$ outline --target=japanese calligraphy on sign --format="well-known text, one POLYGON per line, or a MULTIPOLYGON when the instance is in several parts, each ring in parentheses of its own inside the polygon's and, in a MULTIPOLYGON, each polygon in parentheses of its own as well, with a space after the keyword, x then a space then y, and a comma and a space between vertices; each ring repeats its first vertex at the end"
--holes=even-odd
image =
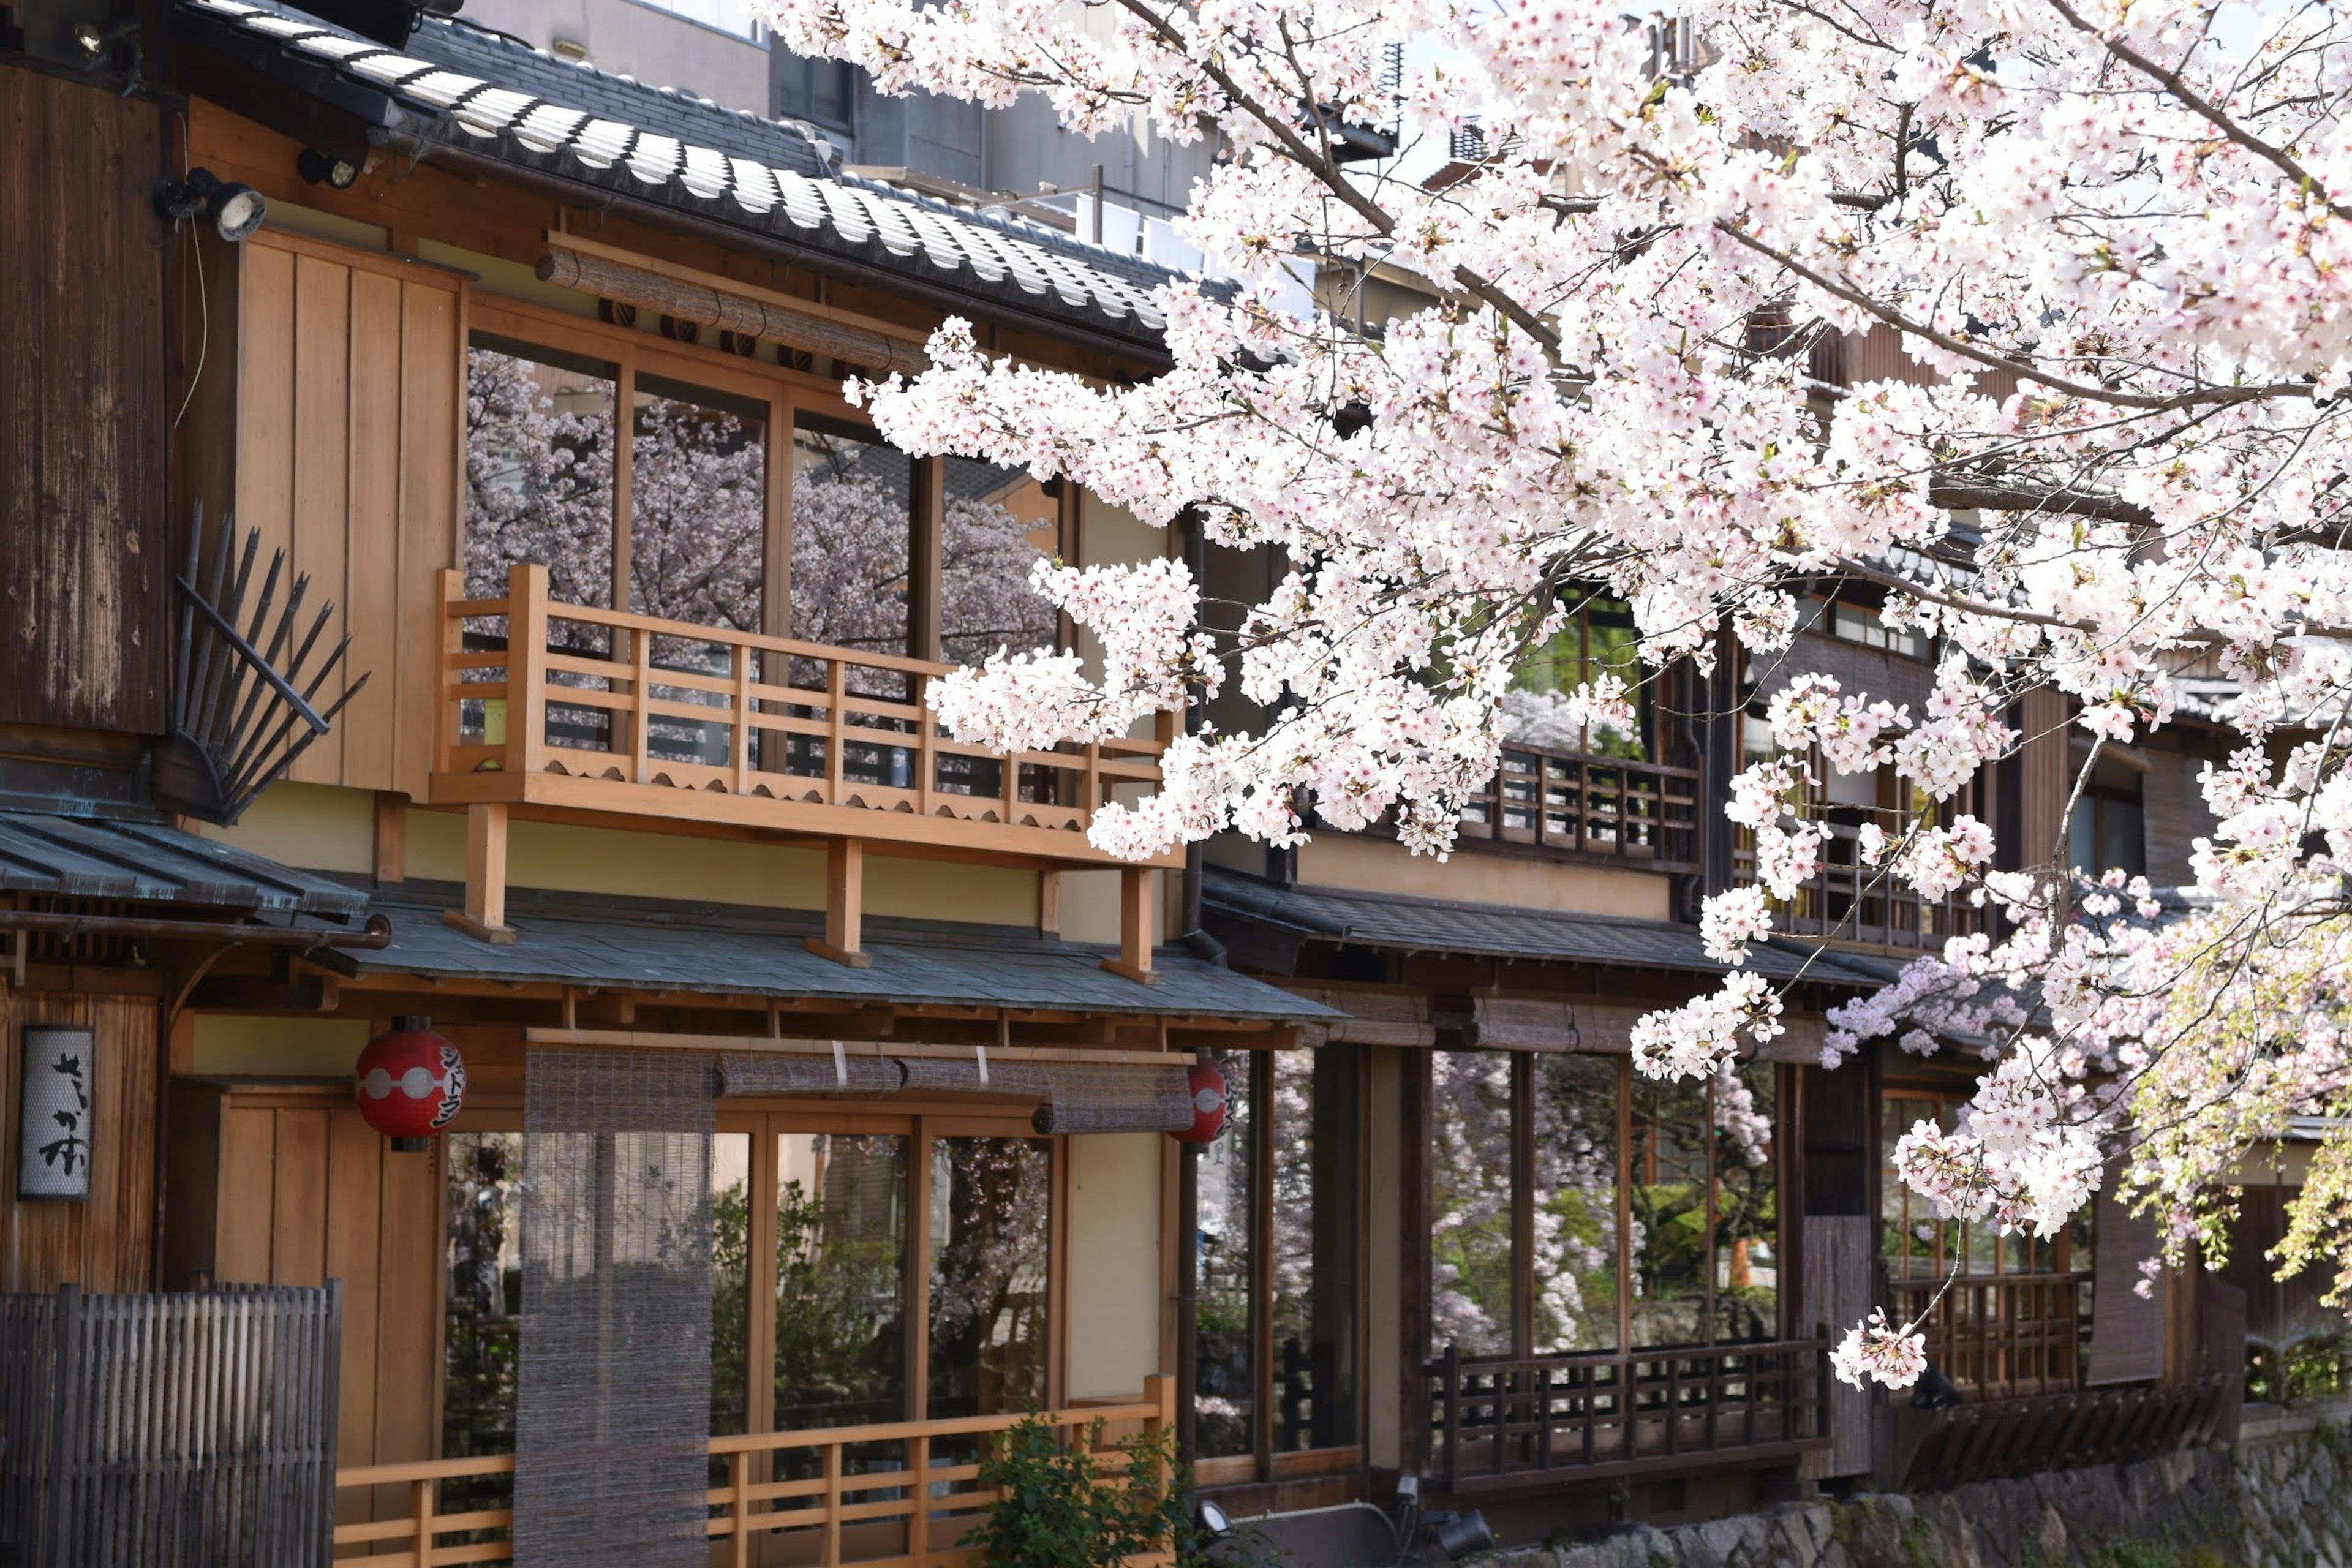
POLYGON ((18 1148, 17 1196, 33 1199, 84 1199, 89 1194, 95 1105, 95 1041, 92 1030, 75 1026, 26 1026, 21 1039, 22 1086, 18 1148))

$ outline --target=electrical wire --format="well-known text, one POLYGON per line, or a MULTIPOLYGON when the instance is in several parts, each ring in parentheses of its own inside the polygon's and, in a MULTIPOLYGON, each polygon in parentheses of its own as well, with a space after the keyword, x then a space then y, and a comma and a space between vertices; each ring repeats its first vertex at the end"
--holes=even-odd
MULTIPOLYGON (((201 244, 194 225, 175 220, 174 228, 183 228, 190 245, 194 271, 200 314, 199 351, 183 402, 171 425, 175 432, 184 420, 205 365, 209 333, 208 303, 201 258, 201 244)), ((189 133, 185 114, 178 114, 182 138, 184 181, 191 172, 188 144, 189 133)))

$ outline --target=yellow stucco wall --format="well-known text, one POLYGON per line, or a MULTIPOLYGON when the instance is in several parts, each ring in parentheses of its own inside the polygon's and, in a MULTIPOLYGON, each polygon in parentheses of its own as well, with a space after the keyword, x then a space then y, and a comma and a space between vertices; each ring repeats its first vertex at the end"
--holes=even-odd
POLYGON ((1069 1394, 1074 1400, 1138 1394, 1146 1377, 1163 1370, 1159 1364, 1160 1296, 1160 1133, 1076 1135, 1071 1138, 1069 1394))
POLYGON ((1444 862, 1412 854, 1393 842, 1335 834, 1322 834, 1299 848, 1297 880, 1306 885, 1364 889, 1516 907, 1664 920, 1670 918, 1669 879, 1658 874, 1460 851, 1444 862))
POLYGON ((198 1014, 194 1016, 193 1071, 199 1076, 267 1076, 316 1078, 348 1076, 371 1036, 371 1025, 365 1020, 198 1014))
MULTIPOLYGON (((820 849, 518 819, 509 829, 509 886, 595 894, 699 900, 767 908, 813 910, 824 908, 824 854, 820 849)), ((205 827, 205 834, 291 866, 364 876, 373 868, 373 795, 367 790, 283 782, 267 792, 235 828, 205 827)), ((1024 868, 868 855, 866 907, 872 915, 1019 926, 1033 926, 1037 917, 1037 873, 1024 868)), ((463 814, 412 807, 407 816, 406 875, 422 880, 463 881, 467 834, 463 814)), ((1065 910, 1071 910, 1070 885, 1076 882, 1076 940, 1117 942, 1117 872, 1087 872, 1066 878, 1065 910)))

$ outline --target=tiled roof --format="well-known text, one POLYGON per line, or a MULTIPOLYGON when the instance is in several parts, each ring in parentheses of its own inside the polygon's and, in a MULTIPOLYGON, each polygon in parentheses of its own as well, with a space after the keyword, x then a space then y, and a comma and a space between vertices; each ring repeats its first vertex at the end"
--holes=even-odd
MULTIPOLYGON (((1203 872, 1203 909, 1222 919, 1281 931, 1307 941, 1400 951, 1584 963, 1703 973, 1724 973, 1728 967, 1706 954, 1695 927, 1677 922, 1456 901, 1351 889, 1302 887, 1283 888, 1212 866, 1203 872)), ((1831 955, 1759 945, 1751 949, 1748 967, 1772 979, 1874 988, 1885 982, 1831 955)))
POLYGON ((518 934, 512 945, 489 944, 443 924, 443 911, 462 907, 462 889, 412 882, 377 893, 372 907, 393 921, 394 941, 382 950, 338 952, 322 960, 353 971, 740 995, 830 998, 861 1003, 1024 1008, 1277 1021, 1336 1018, 1328 1008, 1171 947, 1154 954, 1160 983, 1144 985, 1101 968, 1107 951, 1055 940, 1029 929, 868 918, 863 928, 871 967, 851 969, 805 951, 803 938, 822 934, 822 916, 787 911, 512 889, 507 917, 518 934))
POLYGON ((282 866, 237 848, 158 824, 0 812, 0 890, 74 898, 184 905, 288 916, 309 915, 341 921, 368 911, 367 894, 331 879, 282 866))
POLYGON ((566 61, 462 23, 425 16, 404 49, 389 48, 295 10, 238 0, 177 0, 184 35, 199 47, 252 68, 371 122, 371 138, 384 144, 437 142, 792 243, 814 256, 872 267, 1002 307, 1074 321, 1153 345, 1164 321, 1149 295, 1171 275, 1143 262, 1043 229, 830 172, 830 152, 803 130, 566 61))

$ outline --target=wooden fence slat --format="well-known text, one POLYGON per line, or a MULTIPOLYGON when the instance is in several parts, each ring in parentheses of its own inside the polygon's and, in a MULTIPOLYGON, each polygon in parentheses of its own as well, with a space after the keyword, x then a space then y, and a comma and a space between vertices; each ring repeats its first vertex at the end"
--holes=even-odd
POLYGON ((88 1296, 68 1284, 54 1297, 0 1293, 0 1531, 20 1560, 47 1568, 126 1568, 165 1563, 194 1568, 240 1568, 252 1563, 323 1568, 331 1555, 335 1422, 341 1313, 338 1284, 313 1289, 224 1289, 193 1294, 88 1296))

